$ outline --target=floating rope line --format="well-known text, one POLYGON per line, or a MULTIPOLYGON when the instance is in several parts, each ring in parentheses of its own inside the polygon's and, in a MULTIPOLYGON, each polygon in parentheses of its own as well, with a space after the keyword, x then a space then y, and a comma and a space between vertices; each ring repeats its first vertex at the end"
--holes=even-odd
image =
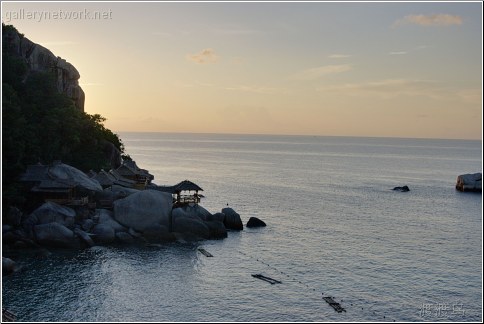
MULTIPOLYGON (((313 287, 310 287, 307 283, 303 282, 288 274, 280 270, 261 259, 250 255, 246 253, 241 251, 236 251, 239 253, 253 260, 258 262, 279 273, 285 276, 293 281, 293 282, 298 283, 315 292, 317 290, 313 287)), ((341 298, 337 298, 338 297, 325 295, 322 291, 323 298, 321 299, 325 301, 339 313, 347 310, 339 304, 345 301, 341 298), (335 301, 336 297, 339 301, 340 302, 335 301)), ((372 305, 367 309, 371 311, 373 315, 377 317, 381 317, 388 321, 387 317, 384 315, 382 316, 375 312, 377 311, 370 309, 376 305, 372 305)), ((351 306, 360 308, 359 307, 356 302, 352 302, 354 303, 350 303, 350 307, 351 306)), ((364 310, 365 308, 361 306, 361 310, 364 310)), ((395 320, 392 321, 395 322, 395 320)))

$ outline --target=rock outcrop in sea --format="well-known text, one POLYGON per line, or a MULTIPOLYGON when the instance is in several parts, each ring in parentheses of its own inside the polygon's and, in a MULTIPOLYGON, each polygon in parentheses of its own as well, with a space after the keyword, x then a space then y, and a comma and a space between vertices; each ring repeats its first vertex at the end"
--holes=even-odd
POLYGON ((482 192, 482 173, 475 173, 473 174, 463 174, 458 176, 457 179, 456 185, 456 189, 463 192, 482 192))

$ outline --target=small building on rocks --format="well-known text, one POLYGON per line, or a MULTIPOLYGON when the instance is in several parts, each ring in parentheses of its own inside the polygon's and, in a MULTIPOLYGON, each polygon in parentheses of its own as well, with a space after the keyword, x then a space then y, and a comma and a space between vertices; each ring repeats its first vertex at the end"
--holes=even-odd
POLYGON ((196 204, 200 203, 201 198, 205 197, 198 192, 203 190, 201 187, 192 182, 188 180, 185 180, 173 186, 158 186, 151 188, 157 190, 170 193, 173 195, 173 200, 174 206, 180 206, 192 203, 196 204))
POLYGON ((134 188, 143 190, 148 185, 149 185, 154 178, 154 176, 150 174, 147 170, 139 168, 136 164, 136 162, 132 160, 125 160, 120 167, 115 170, 119 175, 125 178, 136 182, 134 188))
POLYGON ((19 181, 24 184, 25 189, 31 193, 37 201, 44 202, 50 201, 61 205, 82 206, 89 205, 94 192, 103 190, 97 181, 93 181, 81 171, 73 167, 56 160, 50 165, 37 164, 28 166, 27 170, 20 177, 19 181))

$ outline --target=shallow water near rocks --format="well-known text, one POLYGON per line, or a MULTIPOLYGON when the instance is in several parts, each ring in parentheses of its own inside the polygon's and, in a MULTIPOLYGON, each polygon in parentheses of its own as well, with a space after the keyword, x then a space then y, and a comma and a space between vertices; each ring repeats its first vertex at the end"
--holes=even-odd
POLYGON ((237 211, 245 224, 252 215, 268 224, 262 228, 244 228, 242 232, 231 231, 224 240, 172 243, 156 246, 100 246, 80 251, 56 251, 48 258, 16 257, 25 270, 2 279, 2 303, 22 321, 367 321, 482 321, 482 194, 456 192, 455 183, 458 174, 482 172, 482 143, 477 141, 331 137, 134 133, 120 133, 126 150, 139 166, 155 175, 155 184, 171 185, 187 179, 201 186, 205 197, 200 204, 214 214, 228 205, 237 211), (347 312, 338 313, 323 300, 322 296, 332 296, 347 312), (274 284, 255 278, 251 274, 261 274, 283 282, 274 284), (410 192, 397 192, 390 189, 408 184, 410 192), (207 249, 214 257, 204 256, 197 248, 207 249))

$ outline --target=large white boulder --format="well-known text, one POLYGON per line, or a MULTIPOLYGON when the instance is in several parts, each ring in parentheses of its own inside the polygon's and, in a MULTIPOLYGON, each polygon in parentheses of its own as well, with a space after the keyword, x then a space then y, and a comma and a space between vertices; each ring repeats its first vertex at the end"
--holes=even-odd
POLYGON ((467 174, 459 175, 457 178, 456 189, 460 191, 467 192, 482 192, 482 173, 475 173, 473 174, 467 174))
POLYGON ((135 230, 141 232, 155 224, 163 225, 168 227, 172 209, 172 194, 154 190, 144 190, 139 192, 134 193, 123 199, 116 200, 113 204, 114 206, 114 219, 122 225, 135 230))

